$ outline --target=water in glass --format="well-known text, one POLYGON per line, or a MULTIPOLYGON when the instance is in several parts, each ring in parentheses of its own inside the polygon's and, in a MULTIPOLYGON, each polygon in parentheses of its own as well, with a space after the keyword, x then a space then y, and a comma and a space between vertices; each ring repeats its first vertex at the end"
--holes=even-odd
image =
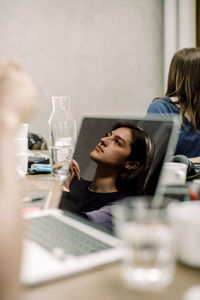
POLYGON ((136 289, 145 290, 151 290, 159 289, 168 285, 172 281, 174 272, 174 263, 173 238, 171 230, 168 225, 160 224, 139 224, 132 222, 127 222, 121 228, 121 236, 123 236, 124 246, 124 256, 122 268, 122 276, 128 286, 136 289))
POLYGON ((67 96, 60 96, 58 97, 52 97, 53 109, 52 113, 49 120, 50 136, 51 161, 52 171, 53 177, 59 178, 63 182, 67 177, 67 176, 72 158, 76 141, 76 122, 74 118, 71 111, 71 98, 67 96))

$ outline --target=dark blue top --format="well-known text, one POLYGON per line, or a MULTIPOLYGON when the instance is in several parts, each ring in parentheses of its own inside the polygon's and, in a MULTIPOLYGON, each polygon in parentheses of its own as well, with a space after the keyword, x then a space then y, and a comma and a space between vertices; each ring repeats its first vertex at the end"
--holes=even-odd
MULTIPOLYGON (((177 145, 175 153, 175 155, 180 154, 184 155, 190 158, 200 156, 200 134, 193 131, 190 124, 189 120, 185 117, 184 118, 184 123, 185 127, 181 126, 181 128, 177 145)), ((164 99, 157 99, 152 102, 149 106, 148 111, 147 109, 147 114, 154 113, 158 113, 164 117, 162 118, 167 118, 168 114, 175 114, 180 117, 180 109, 171 101, 170 97, 166 96, 165 95, 166 100, 164 99)), ((196 128, 200 131, 200 125, 196 128)))

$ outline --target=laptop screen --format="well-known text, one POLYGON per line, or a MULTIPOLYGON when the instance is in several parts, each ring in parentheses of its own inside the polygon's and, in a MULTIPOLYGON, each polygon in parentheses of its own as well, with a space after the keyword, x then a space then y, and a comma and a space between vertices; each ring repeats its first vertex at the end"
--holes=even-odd
POLYGON ((96 164, 90 159, 90 154, 99 142, 101 138, 105 136, 105 133, 110 132, 110 131, 115 123, 124 121, 133 123, 146 131, 154 141, 155 145, 155 153, 146 192, 149 196, 159 192, 159 181, 163 164, 164 161, 173 156, 175 150, 178 137, 178 133, 180 126, 178 120, 170 117, 165 120, 161 119, 158 115, 150 115, 143 118, 135 117, 137 118, 129 118, 121 119, 123 118, 88 117, 84 118, 80 129, 73 158, 77 161, 80 167, 80 176, 85 180, 92 180, 94 176, 96 168, 96 164))
MULTIPOLYGON (((96 210, 98 212, 102 209, 101 213, 102 219, 96 219, 90 216, 96 211, 87 208, 88 199, 84 199, 85 195, 92 195, 94 202, 92 205, 96 205, 94 196, 99 196, 95 199, 100 203, 106 199, 100 196, 96 195, 88 190, 87 185, 85 191, 81 197, 70 198, 74 192, 76 194, 76 187, 73 191, 72 181, 70 187, 70 193, 63 193, 69 196, 67 200, 74 200, 74 206, 79 205, 79 214, 73 214, 71 210, 63 213, 59 210, 42 210, 33 215, 27 214, 25 223, 26 225, 26 238, 24 242, 23 258, 20 277, 22 282, 29 285, 41 284, 43 282, 67 276, 121 259, 123 254, 119 241, 113 236, 105 234, 102 230, 95 229, 115 229, 108 227, 112 222, 103 223, 103 219, 106 215, 112 219, 112 211, 106 211, 104 208, 116 207, 115 204, 109 205, 100 205, 101 208, 96 210), (81 198, 84 203, 84 209, 82 209, 82 203, 79 203, 81 198)), ((141 127, 151 136, 155 143, 155 152, 148 190, 149 195, 159 192, 159 178, 163 163, 167 158, 173 155, 178 135, 178 128, 173 120, 162 121, 151 117, 143 119, 135 118, 125 120, 114 118, 98 118, 90 117, 83 120, 74 154, 74 159, 79 163, 83 184, 88 180, 92 180, 95 172, 96 166, 90 158, 90 152, 94 149, 106 132, 110 132, 114 124, 120 121, 130 121, 141 127)), ((104 195, 108 201, 110 195, 104 195)))

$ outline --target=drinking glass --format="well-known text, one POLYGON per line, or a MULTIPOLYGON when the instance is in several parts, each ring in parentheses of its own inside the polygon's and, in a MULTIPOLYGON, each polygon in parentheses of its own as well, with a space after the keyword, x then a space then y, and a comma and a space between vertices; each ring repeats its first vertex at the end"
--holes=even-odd
POLYGON ((155 290, 167 286, 173 279, 175 264, 173 237, 172 231, 166 218, 166 214, 164 209, 155 209, 149 207, 149 202, 153 202, 147 197, 131 197, 126 199, 117 205, 114 212, 116 225, 116 232, 123 243, 123 257, 121 271, 122 279, 129 287, 140 290, 155 290))

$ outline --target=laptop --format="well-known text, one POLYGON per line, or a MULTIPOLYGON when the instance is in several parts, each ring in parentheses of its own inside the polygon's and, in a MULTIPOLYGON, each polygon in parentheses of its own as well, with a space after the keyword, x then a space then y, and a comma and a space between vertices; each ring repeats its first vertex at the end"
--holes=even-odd
POLYGON ((35 204, 42 209, 48 209, 50 204, 51 197, 51 193, 52 194, 50 189, 37 189, 33 188, 35 189, 24 190, 22 199, 23 205, 23 210, 26 211, 26 209, 33 206, 33 202, 35 204))
MULTIPOLYGON (((121 241, 110 232, 76 215, 66 211, 65 212, 58 209, 49 209, 25 215, 24 219, 25 227, 24 248, 21 267, 21 282, 26 285, 32 286, 78 273, 122 259, 121 241)), ((102 136, 111 129, 116 122, 121 121, 130 121, 143 128, 153 139, 155 143, 155 154, 148 189, 149 195, 159 194, 159 180, 162 168, 163 162, 173 155, 175 151, 180 125, 177 119, 172 118, 168 120, 164 121, 157 115, 150 115, 143 118, 135 117, 137 118, 97 117, 87 117, 83 119, 74 153, 74 159, 79 163, 81 171, 82 178, 87 179, 91 179, 94 174, 95 166, 89 157, 89 154, 94 148, 102 136)))

